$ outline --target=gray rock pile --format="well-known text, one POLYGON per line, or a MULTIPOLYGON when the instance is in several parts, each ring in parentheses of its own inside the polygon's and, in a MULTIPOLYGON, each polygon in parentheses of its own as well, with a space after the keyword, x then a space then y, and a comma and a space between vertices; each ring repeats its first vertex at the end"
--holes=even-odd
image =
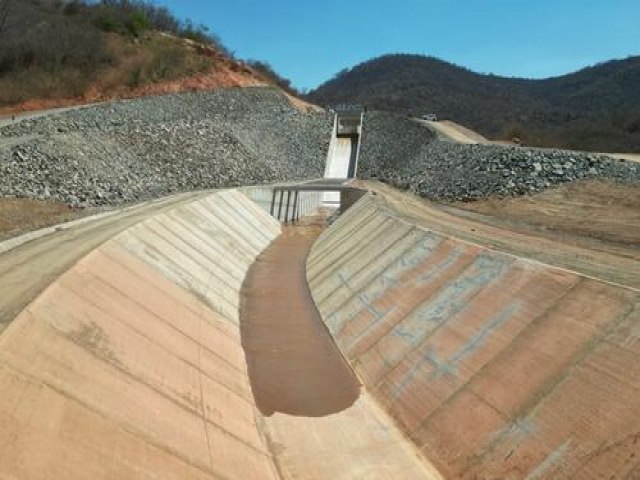
MULTIPOLYGON (((75 206, 113 205, 158 197, 180 191, 309 179, 322 177, 333 119, 325 114, 299 112, 277 89, 253 88, 170 95, 104 104, 27 120, 0 129, 0 196, 10 196, 60 200, 75 206)), ((602 156, 555 150, 457 144, 439 141, 435 133, 410 119, 392 114, 370 112, 366 114, 358 176, 367 179, 378 179, 428 198, 440 200, 472 200, 496 194, 508 196, 536 192, 551 186, 583 178, 603 178, 626 182, 640 181, 640 164, 622 162, 602 156)))
POLYGON ((372 112, 366 115, 358 173, 361 178, 377 179, 435 200, 472 200, 494 195, 510 196, 536 192, 552 186, 580 179, 594 178, 607 179, 622 182, 640 182, 640 164, 615 160, 605 156, 560 150, 478 145, 463 145, 437 140, 434 133, 409 119, 391 114, 372 112))
POLYGON ((24 121, 0 129, 0 196, 10 196, 60 200, 76 206, 112 205, 160 196, 180 191, 322 177, 333 119, 323 114, 301 112, 291 106, 287 99, 275 89, 255 88, 251 89, 233 89, 145 98, 94 106, 24 121))

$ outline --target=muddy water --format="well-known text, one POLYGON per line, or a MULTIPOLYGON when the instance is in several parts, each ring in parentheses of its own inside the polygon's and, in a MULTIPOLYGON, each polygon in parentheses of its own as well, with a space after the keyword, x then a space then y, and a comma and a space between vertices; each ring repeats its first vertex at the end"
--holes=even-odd
POLYGON ((315 218, 304 225, 285 227, 283 233, 259 257, 249 271, 242 288, 240 319, 242 342, 247 360, 249 375, 257 406, 263 415, 269 416, 276 412, 293 415, 316 417, 332 414, 349 408, 359 396, 361 386, 326 329, 315 306, 306 281, 305 270, 306 259, 312 244, 322 231, 325 222, 320 218, 315 218))

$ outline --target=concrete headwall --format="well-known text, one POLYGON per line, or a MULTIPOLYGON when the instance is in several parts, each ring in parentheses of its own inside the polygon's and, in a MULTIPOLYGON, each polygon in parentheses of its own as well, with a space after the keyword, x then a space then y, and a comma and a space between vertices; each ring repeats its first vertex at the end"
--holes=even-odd
POLYGON ((250 386, 238 325, 239 292, 247 269, 261 251, 280 233, 280 225, 240 193, 226 190, 144 221, 95 250, 50 286, 9 327, 0 338, 0 478, 169 479, 277 478, 277 471, 263 437, 250 386))
MULTIPOLYGON (((287 203, 287 196, 285 194, 281 203, 279 194, 273 199, 273 188, 267 187, 251 187, 242 189, 242 192, 263 210, 270 215, 272 200, 275 212, 281 211, 283 218, 287 203)), ((321 192, 307 191, 299 192, 298 207, 298 211, 299 217, 307 216, 312 214, 320 207, 323 195, 321 192)), ((289 216, 293 216, 293 198, 291 198, 289 209, 289 216)))
POLYGON ((367 195, 335 222, 316 242, 307 263, 307 276, 315 302, 329 330, 363 383, 403 431, 446 478, 590 478, 640 476, 640 463, 636 457, 640 428, 640 321, 640 292, 494 251, 419 228, 396 217, 377 197, 367 195))

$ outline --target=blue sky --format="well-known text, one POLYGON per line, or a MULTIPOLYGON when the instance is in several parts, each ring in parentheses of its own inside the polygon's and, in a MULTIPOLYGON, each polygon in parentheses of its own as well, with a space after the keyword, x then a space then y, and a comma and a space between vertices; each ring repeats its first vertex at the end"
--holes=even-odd
POLYGON ((640 0, 438 0, 343 0, 299 1, 277 0, 258 1, 250 0, 156 0, 156 3, 168 6, 178 15, 208 25, 238 57, 265 60, 298 87, 313 88, 344 68, 385 53, 416 53, 430 55, 464 66, 478 72, 509 76, 540 78, 564 74, 601 61, 640 54, 640 0))

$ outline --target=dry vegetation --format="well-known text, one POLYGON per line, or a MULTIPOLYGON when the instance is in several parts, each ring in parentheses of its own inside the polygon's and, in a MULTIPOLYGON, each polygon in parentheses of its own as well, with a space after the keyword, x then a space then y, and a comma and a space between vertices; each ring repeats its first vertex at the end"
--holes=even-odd
POLYGON ((0 78, 0 107, 21 104, 33 99, 48 100, 84 97, 93 101, 109 97, 117 93, 125 93, 152 84, 207 72, 215 67, 215 60, 200 54, 178 38, 152 33, 146 35, 137 42, 133 42, 116 34, 107 34, 104 50, 104 55, 111 60, 92 74, 79 68, 69 67, 58 75, 52 75, 44 69, 34 68, 18 71, 0 78))
POLYGON ((206 27, 176 19, 167 9, 143 0, 60 1, 52 0, 0 0, 0 111, 7 113, 151 94, 218 87, 277 83, 277 75, 272 78, 262 72, 258 73, 235 59, 206 27), (169 85, 166 89, 150 87, 178 81, 185 80, 184 85, 169 85))
POLYGON ((213 67, 215 62, 212 58, 201 55, 188 45, 176 38, 159 34, 149 34, 140 42, 132 43, 116 35, 110 36, 107 46, 109 54, 118 59, 116 64, 111 68, 105 70, 96 83, 97 88, 106 91, 112 91, 120 88, 131 89, 165 80, 172 80, 179 77, 193 75, 207 71, 213 67))

